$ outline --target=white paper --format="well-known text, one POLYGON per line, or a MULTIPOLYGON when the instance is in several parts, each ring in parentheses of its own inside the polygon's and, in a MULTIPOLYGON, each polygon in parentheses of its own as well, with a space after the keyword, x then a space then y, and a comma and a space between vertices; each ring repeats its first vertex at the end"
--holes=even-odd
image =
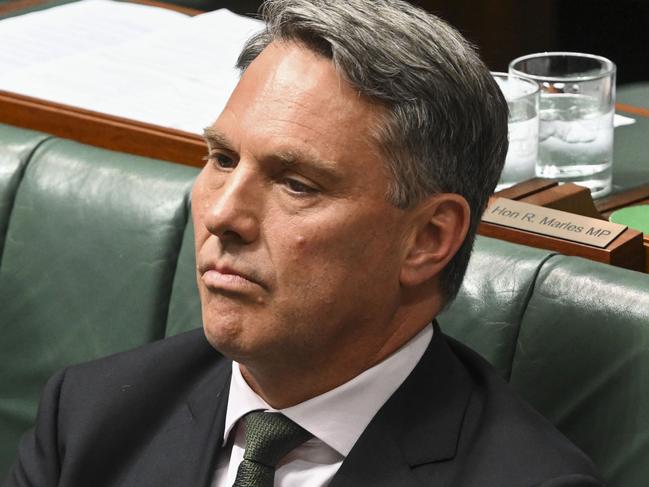
MULTIPOLYGON (((199 134, 218 116, 239 78, 239 74, 234 65, 244 41, 264 25, 259 21, 236 15, 223 9, 193 17, 180 16, 179 21, 163 22, 163 27, 137 34, 134 39, 111 45, 95 46, 89 50, 80 49, 77 54, 66 53, 51 61, 35 63, 15 69, 0 77, 0 89, 100 112, 199 134)), ((119 4, 105 0, 89 0, 81 4, 95 3, 113 5, 119 4)), ((3 27, 0 21, 0 36, 3 27)))
POLYGON ((614 127, 618 127, 635 124, 636 120, 630 117, 625 116, 617 114, 615 114, 613 123, 614 127))
POLYGON ((115 2, 108 0, 85 0, 6 19, 0 22, 0 74, 5 75, 14 69, 51 61, 83 51, 122 44, 150 32, 161 29, 172 29, 186 20, 187 16, 170 10, 123 2, 115 2))

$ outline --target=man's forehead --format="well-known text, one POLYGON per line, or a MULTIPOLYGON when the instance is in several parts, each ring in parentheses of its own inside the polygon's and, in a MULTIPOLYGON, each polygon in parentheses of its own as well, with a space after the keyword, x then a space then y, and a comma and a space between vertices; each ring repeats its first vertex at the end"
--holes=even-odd
MULTIPOLYGON (((299 44, 280 42, 274 42, 269 45, 247 68, 215 124, 205 134, 206 140, 221 148, 240 143, 240 136, 287 139, 287 145, 303 146, 298 158, 304 158, 304 152, 309 146, 317 152, 311 157, 320 159, 327 158, 326 152, 332 153, 333 147, 325 148, 327 141, 348 152, 352 144, 368 150, 375 146, 374 129, 379 118, 376 114, 382 107, 362 96, 339 75, 331 61, 299 44)), ((289 161, 298 157, 286 148, 284 160, 289 161)))
MULTIPOLYGON (((381 104, 363 95, 340 74, 331 60, 311 50, 305 45, 290 41, 274 41, 267 46, 243 73, 241 78, 235 89, 235 93, 243 91, 248 99, 253 96, 263 98, 267 105, 267 111, 283 109, 299 112, 312 112, 316 115, 320 115, 320 110, 331 109, 329 116, 364 116, 366 112, 377 112, 383 109, 381 104)), ((246 101, 245 97, 240 100, 246 101)))

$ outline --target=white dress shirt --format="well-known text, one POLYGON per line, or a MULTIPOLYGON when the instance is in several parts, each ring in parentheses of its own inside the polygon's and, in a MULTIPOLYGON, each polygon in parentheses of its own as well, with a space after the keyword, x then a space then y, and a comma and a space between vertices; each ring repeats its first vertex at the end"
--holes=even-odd
POLYGON ((276 467, 274 487, 322 487, 327 486, 372 418, 412 371, 423 355, 433 336, 433 326, 427 326, 407 343, 383 361, 336 388, 292 407, 279 410, 274 409, 252 390, 241 375, 239 364, 233 362, 223 441, 224 448, 219 459, 212 487, 231 487, 236 477, 237 470, 245 451, 245 426, 237 421, 251 411, 256 410, 280 412, 315 436, 291 452, 276 467))

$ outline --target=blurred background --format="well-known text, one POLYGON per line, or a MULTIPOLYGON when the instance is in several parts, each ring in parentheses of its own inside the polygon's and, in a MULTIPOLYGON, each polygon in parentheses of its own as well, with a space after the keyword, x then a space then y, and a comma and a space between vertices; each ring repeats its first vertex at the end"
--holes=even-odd
MULTIPOLYGON (((491 70, 505 71, 510 60, 520 55, 542 51, 565 50, 592 53, 607 57, 616 63, 618 68, 618 84, 649 80, 649 1, 643 0, 408 0, 413 3, 449 21, 477 46, 491 70)), ((161 0, 167 3, 202 10, 226 8, 237 13, 254 16, 263 0, 161 0)), ((0 18, 22 12, 68 2, 72 0, 0 0, 0 6, 6 7, 12 4, 17 11, 10 13, 6 10, 0 18)), ((133 0, 148 3, 152 0, 133 0)))
MULTIPOLYGON (((563 50, 586 52, 606 56, 618 65, 618 84, 649 80, 649 1, 643 0, 410 0, 415 4, 449 21, 479 48, 483 58, 492 70, 505 71, 510 60, 520 55, 540 51, 563 50)), ((262 0, 175 0, 174 3, 202 9, 211 9, 224 7, 241 14, 251 14, 257 11, 262 0)))

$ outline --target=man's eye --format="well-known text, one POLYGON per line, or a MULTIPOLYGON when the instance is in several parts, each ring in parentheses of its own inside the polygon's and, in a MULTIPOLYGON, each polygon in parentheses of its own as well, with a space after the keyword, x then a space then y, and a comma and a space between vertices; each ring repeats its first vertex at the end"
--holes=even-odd
POLYGON ((207 159, 220 168, 226 169, 230 169, 236 167, 236 163, 234 159, 225 154, 221 153, 210 153, 207 159))
POLYGON ((298 180, 290 178, 284 179, 284 183, 289 190, 294 193, 303 195, 308 194, 312 194, 317 192, 317 189, 310 186, 298 180))

